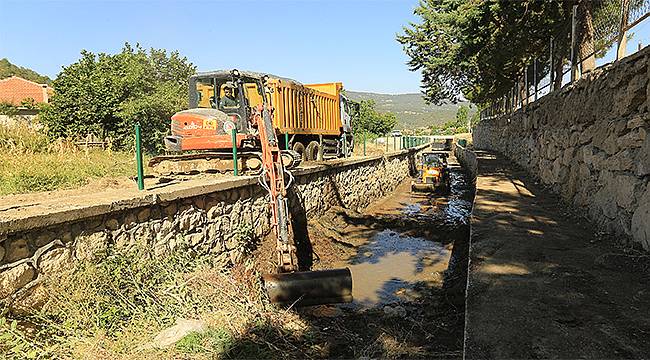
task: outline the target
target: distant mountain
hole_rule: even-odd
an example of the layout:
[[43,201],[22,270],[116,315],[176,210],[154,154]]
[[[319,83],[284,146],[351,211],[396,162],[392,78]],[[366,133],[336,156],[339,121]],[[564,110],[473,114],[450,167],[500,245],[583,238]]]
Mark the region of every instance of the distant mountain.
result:
[[443,124],[448,121],[455,119],[457,109],[462,105],[470,105],[466,102],[455,104],[444,104],[439,106],[427,105],[419,93],[397,94],[396,95],[375,93],[350,91],[346,90],[345,93],[351,99],[356,101],[372,99],[376,104],[376,110],[380,112],[391,112],[395,113],[398,120],[397,128],[404,129],[411,129]]
[[49,77],[39,74],[33,70],[15,65],[9,62],[9,60],[5,58],[0,59],[0,79],[9,78],[7,77],[16,76],[38,83],[42,84],[44,83],[48,84],[52,81]]

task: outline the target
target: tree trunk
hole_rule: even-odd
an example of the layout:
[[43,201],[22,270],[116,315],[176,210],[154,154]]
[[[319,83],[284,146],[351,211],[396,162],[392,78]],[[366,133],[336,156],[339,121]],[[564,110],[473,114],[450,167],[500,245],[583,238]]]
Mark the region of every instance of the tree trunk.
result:
[[583,75],[591,71],[595,68],[594,34],[592,10],[592,0],[580,0],[578,6],[578,46],[578,57],[581,62],[581,71]]

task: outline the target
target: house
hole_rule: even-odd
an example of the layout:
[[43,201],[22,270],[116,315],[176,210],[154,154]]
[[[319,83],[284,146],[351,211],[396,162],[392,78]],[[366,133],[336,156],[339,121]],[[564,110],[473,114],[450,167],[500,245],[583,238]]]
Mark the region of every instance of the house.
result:
[[23,100],[33,99],[35,103],[48,103],[53,93],[53,89],[46,84],[40,84],[15,76],[13,76],[8,78],[0,80],[0,103],[9,103],[15,106],[20,107]]

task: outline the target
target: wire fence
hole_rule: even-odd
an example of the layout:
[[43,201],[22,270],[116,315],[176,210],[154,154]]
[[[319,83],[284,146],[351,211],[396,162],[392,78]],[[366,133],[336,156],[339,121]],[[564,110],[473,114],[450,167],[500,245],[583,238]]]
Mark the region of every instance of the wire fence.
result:
[[[498,99],[492,101],[480,114],[481,120],[496,117],[525,107],[549,93],[574,82],[594,69],[600,60],[619,60],[626,56],[627,43],[634,28],[650,16],[650,0],[594,0],[590,2],[591,8],[591,21],[587,20],[584,7],[573,6],[570,23],[570,38],[564,39],[563,32],[556,38],[550,38],[546,47],[547,56],[531,57],[513,81],[513,87]],[[616,49],[615,57],[611,54],[614,48]]]

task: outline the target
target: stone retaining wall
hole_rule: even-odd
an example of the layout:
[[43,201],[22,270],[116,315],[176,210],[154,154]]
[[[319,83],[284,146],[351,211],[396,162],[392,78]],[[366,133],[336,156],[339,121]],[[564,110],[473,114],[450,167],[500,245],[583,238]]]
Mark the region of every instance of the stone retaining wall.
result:
[[[0,222],[0,298],[14,313],[24,313],[41,306],[44,300],[41,282],[45,276],[52,276],[81,260],[98,261],[112,249],[145,248],[156,256],[164,256],[174,250],[185,249],[199,255],[211,254],[216,262],[226,265],[238,262],[252,247],[270,231],[268,196],[253,177],[240,177],[215,188],[205,187],[186,189],[180,195],[160,194],[146,195],[141,198],[50,216],[46,214],[32,220]],[[334,205],[361,211],[372,202],[390,193],[413,170],[414,156],[422,147],[415,149],[401,151],[386,157],[377,156],[364,159],[335,161],[330,164],[294,171],[295,181],[289,195],[291,211],[294,217],[315,218]]]
[[459,162],[475,181],[478,171],[478,164],[476,154],[472,151],[462,146],[457,143],[454,143],[453,148],[453,152],[455,156]]
[[601,229],[617,235],[624,240],[632,239],[633,243],[650,251],[650,188],[648,184],[650,173],[650,96],[650,47],[596,72],[570,86],[545,96],[523,110],[495,119],[483,121],[475,127],[473,136],[475,148],[500,152],[561,194],[565,200],[583,209]]

